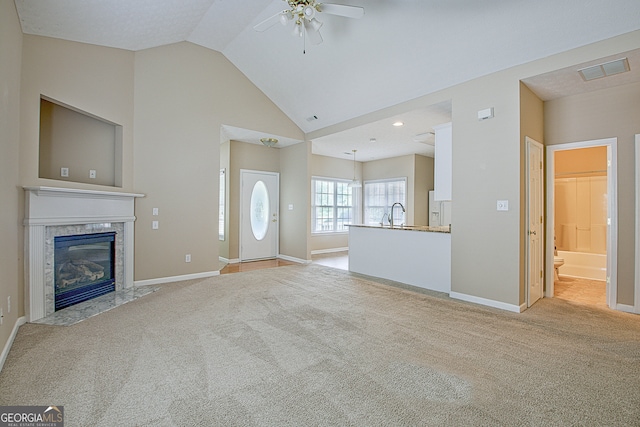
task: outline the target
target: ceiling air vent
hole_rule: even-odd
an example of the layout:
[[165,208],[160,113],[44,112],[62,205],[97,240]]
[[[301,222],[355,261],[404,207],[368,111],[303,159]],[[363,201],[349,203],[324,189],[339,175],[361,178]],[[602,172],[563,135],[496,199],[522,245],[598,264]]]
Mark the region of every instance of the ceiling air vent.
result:
[[629,63],[628,63],[627,57],[588,67],[578,70],[583,80],[588,81],[625,72],[630,71]]

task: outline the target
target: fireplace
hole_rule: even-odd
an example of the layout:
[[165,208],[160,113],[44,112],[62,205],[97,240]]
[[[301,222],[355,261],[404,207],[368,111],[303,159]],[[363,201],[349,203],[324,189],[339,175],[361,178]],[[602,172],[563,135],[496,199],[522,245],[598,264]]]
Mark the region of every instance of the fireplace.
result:
[[115,251],[115,232],[90,234],[54,237],[54,273],[55,307],[56,311],[110,292],[115,291],[115,273],[114,269]]
[[25,187],[25,309],[27,320],[32,322],[54,314],[58,310],[109,292],[134,288],[134,202],[141,194],[48,187]]

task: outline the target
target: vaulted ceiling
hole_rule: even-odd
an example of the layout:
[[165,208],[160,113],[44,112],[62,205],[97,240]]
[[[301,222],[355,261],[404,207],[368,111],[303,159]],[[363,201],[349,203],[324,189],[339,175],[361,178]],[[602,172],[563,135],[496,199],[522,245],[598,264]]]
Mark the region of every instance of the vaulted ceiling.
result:
[[[182,41],[188,41],[221,52],[306,133],[314,131],[500,70],[632,31],[640,29],[640,0],[419,0],[330,0],[334,3],[364,7],[366,13],[361,20],[319,13],[323,43],[313,46],[309,41],[291,34],[291,29],[278,24],[264,32],[255,32],[253,26],[288,7],[284,0],[15,0],[23,33],[39,35],[135,51]],[[424,120],[442,120],[447,106],[434,106],[434,118]],[[407,129],[407,137],[423,131]],[[360,138],[372,133],[362,130]]]

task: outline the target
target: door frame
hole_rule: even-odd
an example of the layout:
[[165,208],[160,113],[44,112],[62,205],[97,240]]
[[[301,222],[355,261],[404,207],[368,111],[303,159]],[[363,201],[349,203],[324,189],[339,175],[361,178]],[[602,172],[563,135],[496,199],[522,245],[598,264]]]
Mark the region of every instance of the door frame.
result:
[[[277,188],[276,201],[277,201],[275,210],[277,220],[275,226],[276,227],[275,234],[275,253],[273,258],[278,258],[279,252],[279,225],[280,219],[279,206],[280,202],[279,198],[280,174],[275,172],[245,169],[240,169],[240,190],[239,205],[240,203],[239,211],[240,215],[239,222],[239,246],[238,250],[239,260],[241,262],[246,259],[243,255],[243,245],[244,241],[243,237],[246,232],[252,233],[251,231],[244,230],[243,217],[245,214],[243,203],[244,181],[244,176],[248,173],[275,176]],[[263,259],[272,259],[271,257]]]
[[636,197],[635,209],[636,213],[636,222],[635,226],[636,230],[635,240],[636,244],[635,251],[635,276],[634,299],[634,303],[633,312],[640,314],[640,134],[635,134],[635,175]]
[[608,163],[607,180],[607,215],[610,223],[608,227],[606,243],[607,257],[606,266],[607,270],[606,297],[607,306],[613,309],[617,309],[617,242],[618,238],[617,183],[617,137],[583,141],[546,146],[546,163],[547,167],[546,180],[546,191],[547,195],[546,204],[546,273],[546,285],[545,297],[553,297],[554,293],[554,252],[553,239],[555,222],[554,213],[554,153],[559,151],[600,146],[606,146]]
[[[527,242],[525,249],[526,253],[525,257],[526,265],[525,282],[526,302],[527,308],[532,306],[538,299],[532,303],[531,300],[531,283],[530,276],[531,260],[532,254],[530,250],[530,239],[531,229],[529,231],[531,207],[529,202],[532,190],[539,192],[540,200],[542,207],[540,213],[542,217],[545,211],[544,188],[544,166],[545,156],[543,144],[525,135],[525,142],[527,154],[525,164],[526,172],[525,187],[526,185],[525,217],[525,221],[527,233],[526,238]],[[532,189],[530,185],[530,162],[529,150],[531,145],[537,146],[540,150],[540,167],[538,188]],[[544,286],[544,273],[546,269],[544,254],[546,241],[544,221],[541,217],[541,222],[539,228],[541,242],[539,252],[539,259],[541,271],[540,284],[542,291],[541,298],[545,297]]]

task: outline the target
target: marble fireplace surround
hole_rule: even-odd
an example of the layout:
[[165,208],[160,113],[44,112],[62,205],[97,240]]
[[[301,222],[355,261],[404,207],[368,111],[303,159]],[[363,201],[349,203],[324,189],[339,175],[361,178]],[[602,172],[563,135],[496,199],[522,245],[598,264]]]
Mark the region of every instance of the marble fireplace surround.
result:
[[31,322],[53,314],[55,310],[54,299],[53,243],[56,236],[86,234],[116,231],[116,253],[115,265],[116,291],[134,287],[134,202],[136,197],[145,197],[140,194],[38,186],[40,187],[25,187],[25,308],[27,321]]

